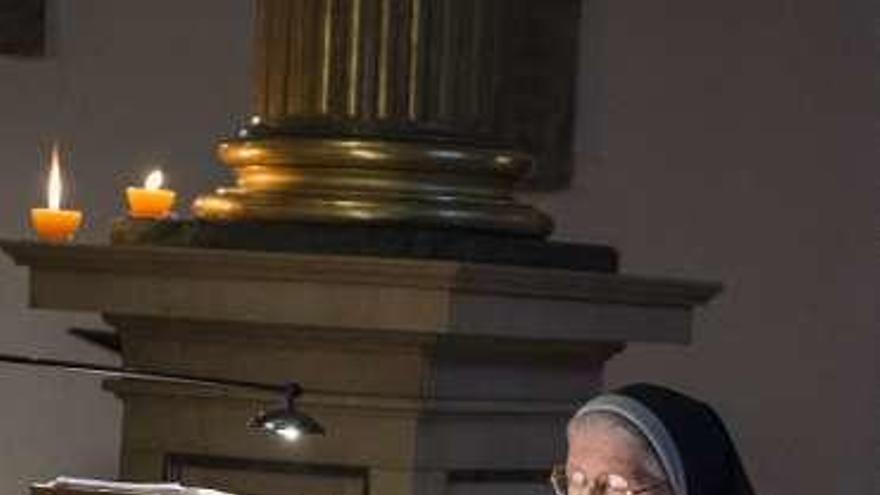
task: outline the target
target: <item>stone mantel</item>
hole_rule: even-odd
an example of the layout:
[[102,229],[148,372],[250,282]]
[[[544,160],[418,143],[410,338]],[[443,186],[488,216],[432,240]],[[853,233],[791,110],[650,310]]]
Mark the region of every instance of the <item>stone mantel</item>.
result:
[[269,253],[177,248],[88,245],[55,246],[30,242],[6,241],[0,245],[18,264],[31,268],[31,304],[34,308],[97,312],[124,315],[310,326],[342,329],[432,333],[467,336],[586,341],[689,342],[692,310],[715,296],[722,287],[713,283],[584,272],[468,264],[454,262]]
[[565,421],[577,405],[602,387],[604,363],[631,342],[688,343],[693,311],[721,291],[719,284],[582,271],[386,258],[286,254],[208,249],[76,244],[57,246],[21,241],[0,241],[0,247],[30,272],[30,305],[36,308],[100,313],[119,333],[126,367],[275,383],[297,380],[306,389],[299,406],[323,423],[328,435],[290,447],[242,428],[257,406],[270,406],[267,396],[125,380],[109,381],[105,386],[124,402],[121,476],[136,480],[168,479],[261,495],[308,492],[320,495],[444,495],[545,493],[546,468],[562,456]]

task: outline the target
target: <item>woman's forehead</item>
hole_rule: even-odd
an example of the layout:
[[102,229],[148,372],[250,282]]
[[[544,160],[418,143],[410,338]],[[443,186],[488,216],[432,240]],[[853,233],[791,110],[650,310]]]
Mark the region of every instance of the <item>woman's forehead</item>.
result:
[[590,477],[604,472],[617,474],[628,477],[644,478],[647,474],[644,468],[646,456],[654,456],[653,452],[645,449],[644,443],[625,430],[601,423],[595,423],[572,429],[569,433],[569,448],[567,462],[568,468],[581,471]]

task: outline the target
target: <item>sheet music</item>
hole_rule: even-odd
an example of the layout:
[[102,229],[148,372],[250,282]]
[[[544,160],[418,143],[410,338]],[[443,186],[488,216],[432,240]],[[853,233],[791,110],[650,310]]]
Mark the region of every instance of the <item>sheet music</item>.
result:
[[187,487],[177,483],[138,483],[67,477],[59,477],[43,485],[50,488],[62,488],[79,491],[90,492],[111,492],[115,494],[136,495],[232,495],[217,490],[195,487]]

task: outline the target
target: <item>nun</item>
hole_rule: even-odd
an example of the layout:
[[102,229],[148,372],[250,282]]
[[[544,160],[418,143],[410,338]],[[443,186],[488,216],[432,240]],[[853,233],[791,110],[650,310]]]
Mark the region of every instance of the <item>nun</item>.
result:
[[654,385],[640,384],[626,387],[614,392],[600,395],[586,403],[571,419],[568,426],[568,455],[566,464],[554,468],[550,481],[558,495],[755,495],[733,443],[719,416],[706,404],[672,390]]

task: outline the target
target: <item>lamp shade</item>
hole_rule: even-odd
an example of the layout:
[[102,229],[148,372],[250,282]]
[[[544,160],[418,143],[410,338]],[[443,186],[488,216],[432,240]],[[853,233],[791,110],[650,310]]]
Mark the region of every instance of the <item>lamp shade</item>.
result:
[[324,435],[326,430],[315,420],[309,416],[300,412],[293,408],[286,407],[279,409],[273,410],[259,414],[251,420],[249,426],[253,428],[259,429],[273,433],[288,441],[295,441],[304,435]]

